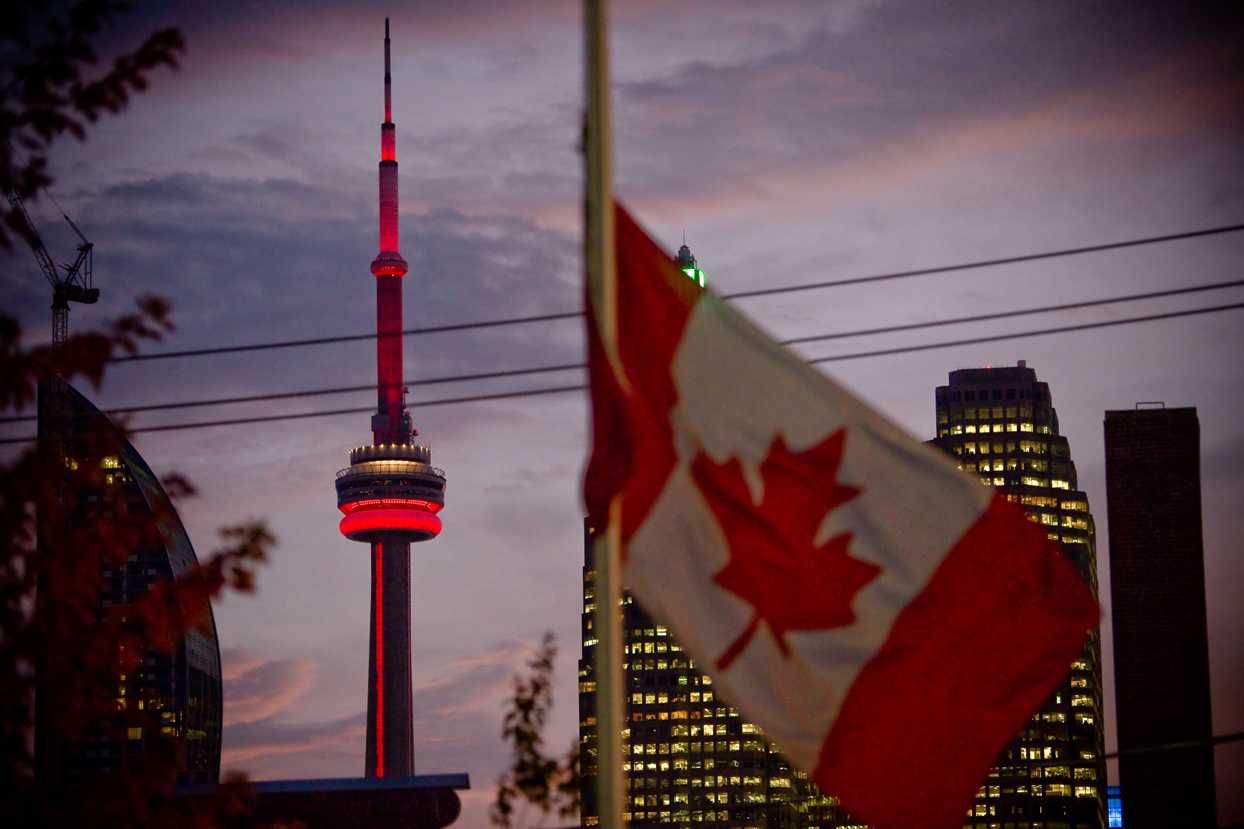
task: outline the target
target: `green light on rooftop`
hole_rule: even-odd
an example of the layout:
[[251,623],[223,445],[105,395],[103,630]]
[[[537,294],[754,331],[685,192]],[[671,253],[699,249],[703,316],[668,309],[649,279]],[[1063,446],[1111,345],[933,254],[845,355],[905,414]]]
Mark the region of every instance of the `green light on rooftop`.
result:
[[703,271],[693,267],[688,268],[683,268],[683,272],[690,278],[697,281],[701,287],[705,287],[706,283],[705,279],[705,275]]

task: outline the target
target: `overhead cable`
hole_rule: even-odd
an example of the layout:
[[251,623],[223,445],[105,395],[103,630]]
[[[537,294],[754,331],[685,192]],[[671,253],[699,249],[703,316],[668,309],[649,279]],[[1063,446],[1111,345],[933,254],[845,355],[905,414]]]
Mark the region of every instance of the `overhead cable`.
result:
[[[1244,308],[1244,302],[1195,309],[1065,326],[999,335],[829,356],[806,360],[810,364],[868,358],[1019,338],[1040,336],[1191,316]],[[374,411],[374,407],[368,407],[265,416],[135,428],[132,433],[163,431],[322,417]],[[585,390],[587,384],[576,384],[557,387],[411,402],[411,407],[424,407],[535,396]],[[0,439],[0,445],[33,441],[34,436]]]
[[[869,329],[807,336],[782,340],[781,344],[786,345],[937,327],[1121,303],[1239,286],[1244,285],[1244,280],[1225,282],[1035,308]],[[374,390],[378,387],[374,383],[366,385],[180,402],[108,409],[104,413],[113,415],[170,409],[257,402]],[[481,373],[447,376],[403,381],[406,387],[518,376],[587,368],[585,362]],[[37,417],[32,415],[0,418],[0,423],[32,421]]]
[[[1244,230],[1244,223],[1201,230],[1010,257],[822,282],[750,290],[721,295],[723,299],[739,299],[953,272],[1133,247],[1234,232]],[[112,362],[120,363],[276,349],[375,339],[379,334],[365,333],[274,342],[141,354],[115,358]],[[567,311],[534,316],[507,318],[403,330],[400,335],[409,336],[464,331],[582,317],[582,311]]]
[[998,312],[957,318],[866,329],[845,332],[806,336],[782,340],[782,345],[789,345],[886,333],[890,333],[977,322],[1077,309],[1220,289],[1244,285],[1244,279],[1225,282],[1123,296],[1012,311]]
[[746,298],[899,279],[1049,259],[1153,244],[1233,232],[1244,230],[1244,223],[1227,226],[1153,237],[1031,254],[978,261],[969,263],[912,270],[870,276],[745,291],[724,295],[727,299]]
[[1216,306],[1135,317],[1064,326],[1059,327],[927,344],[869,351],[816,358],[805,360],[811,364],[858,359],[991,342],[1109,327],[1128,324],[1183,317],[1244,308],[1244,302]]

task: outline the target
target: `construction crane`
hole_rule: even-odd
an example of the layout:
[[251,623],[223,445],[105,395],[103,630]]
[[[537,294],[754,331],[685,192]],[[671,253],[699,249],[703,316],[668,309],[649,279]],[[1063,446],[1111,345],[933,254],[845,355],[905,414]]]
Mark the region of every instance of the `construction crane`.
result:
[[69,301],[92,305],[99,300],[99,290],[92,286],[93,246],[70,218],[62,212],[63,217],[80,240],[75,261],[71,264],[62,264],[63,277],[54,264],[23,203],[16,193],[10,192],[7,198],[13,210],[21,215],[26,225],[26,235],[42,271],[53,289],[53,349],[59,349],[67,341]]

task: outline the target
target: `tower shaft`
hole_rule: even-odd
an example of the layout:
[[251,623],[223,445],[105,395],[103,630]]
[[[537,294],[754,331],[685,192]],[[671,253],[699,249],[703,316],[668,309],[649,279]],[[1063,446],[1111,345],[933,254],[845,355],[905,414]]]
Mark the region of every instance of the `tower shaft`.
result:
[[371,544],[372,578],[372,603],[369,651],[369,680],[365,777],[402,777],[414,774],[410,609],[410,543],[399,533],[387,533]]

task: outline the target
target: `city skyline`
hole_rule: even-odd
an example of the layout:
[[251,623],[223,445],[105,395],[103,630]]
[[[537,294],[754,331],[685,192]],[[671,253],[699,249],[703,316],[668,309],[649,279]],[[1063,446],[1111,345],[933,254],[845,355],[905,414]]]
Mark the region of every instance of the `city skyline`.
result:
[[[1091,4],[974,9],[899,3],[616,4],[618,194],[671,255],[686,236],[714,290],[738,291],[1035,252],[1238,223],[1244,215],[1239,50],[1228,30],[1191,18]],[[168,349],[374,331],[374,310],[358,264],[375,256],[376,29],[389,10],[309,4],[293,12],[241,4],[142,6],[109,40],[120,48],[158,25],[182,25],[190,44],[181,73],[159,72],[127,112],[94,125],[88,142],[56,145],[53,193],[94,244],[100,305],[71,310],[70,331],[87,330],[148,289],[171,297],[178,326]],[[404,256],[427,276],[406,298],[408,327],[572,310],[579,308],[581,25],[577,3],[547,2],[516,10],[505,4],[411,5],[394,16],[395,109],[402,114]],[[558,633],[557,700],[548,746],[559,750],[574,739],[582,507],[577,489],[588,442],[583,394],[420,409],[412,386],[414,415],[455,487],[434,552],[413,556],[414,602],[415,751],[421,772],[469,771],[477,788],[465,794],[462,827],[483,827],[489,788],[505,760],[498,724],[511,677],[547,628]],[[226,676],[225,764],[267,778],[357,774],[363,757],[368,578],[366,555],[338,534],[331,482],[345,448],[360,444],[358,416],[139,435],[134,443],[160,475],[178,469],[198,483],[203,496],[178,506],[199,554],[212,551],[218,524],[267,515],[281,541],[252,598],[230,597],[216,608]],[[827,365],[823,368],[919,438],[930,438],[931,395],[949,367],[1030,363],[1057,392],[1062,431],[1074,443],[1082,487],[1098,511],[1099,558],[1106,559],[1101,413],[1151,399],[1197,407],[1202,420],[1207,582],[1216,732],[1244,730],[1244,615],[1230,600],[1244,586],[1244,566],[1228,554],[1240,546],[1244,387],[1233,359],[1244,338],[1237,312]],[[1052,304],[1233,279],[1244,239],[1230,235],[947,276],[737,302],[743,311],[781,338]],[[370,383],[371,342],[255,354],[116,365],[95,400],[99,408]],[[582,360],[579,322],[407,339],[407,379]],[[48,331],[46,286],[27,250],[17,250],[2,270],[8,306],[34,340]],[[133,425],[367,405],[365,394],[134,416]],[[1239,291],[1029,319],[1032,329],[1239,300]],[[800,347],[807,357],[1015,330],[1014,322]],[[1244,750],[1218,747],[1221,821],[1244,819]],[[522,379],[429,388],[428,398],[533,387]],[[29,205],[54,257],[64,258],[51,203]]]

